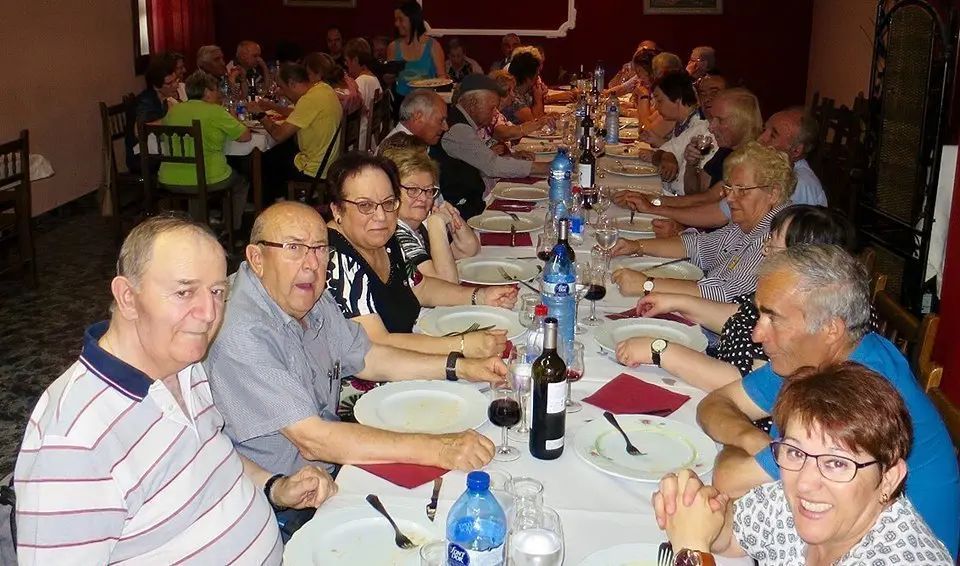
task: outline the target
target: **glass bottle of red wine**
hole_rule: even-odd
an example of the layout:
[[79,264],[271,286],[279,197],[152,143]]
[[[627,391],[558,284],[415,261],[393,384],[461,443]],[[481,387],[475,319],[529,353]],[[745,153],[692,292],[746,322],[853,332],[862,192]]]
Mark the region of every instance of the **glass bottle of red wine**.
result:
[[558,231],[558,236],[557,245],[563,245],[566,250],[568,258],[571,263],[575,262],[575,252],[569,243],[570,220],[567,218],[563,218],[557,221]]
[[581,147],[581,154],[578,163],[578,181],[581,188],[581,193],[585,189],[589,190],[593,188],[595,183],[596,163],[596,159],[593,149],[594,144],[592,132],[591,134],[584,137]]
[[558,338],[558,323],[556,318],[547,318],[544,322],[544,338],[543,351],[533,364],[532,403],[532,424],[529,442],[530,454],[537,459],[548,460],[556,459],[563,453],[565,432],[566,400],[566,365],[557,351]]
[[579,131],[580,129],[580,139],[577,140],[580,147],[584,147],[586,138],[592,138],[594,131],[594,127],[595,125],[591,115],[592,110],[588,104],[585,114],[581,121]]

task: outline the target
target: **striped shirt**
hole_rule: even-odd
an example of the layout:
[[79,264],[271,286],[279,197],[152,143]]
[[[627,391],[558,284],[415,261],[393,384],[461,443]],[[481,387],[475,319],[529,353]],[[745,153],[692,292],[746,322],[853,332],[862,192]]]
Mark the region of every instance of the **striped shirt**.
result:
[[402,219],[398,219],[397,223],[397,227],[395,235],[400,247],[404,259],[409,265],[418,266],[424,262],[432,259],[430,251],[429,236],[425,227],[422,223],[415,229],[406,224]]
[[758,278],[757,270],[764,257],[763,247],[770,234],[770,224],[774,216],[788,204],[775,207],[763,217],[756,227],[749,233],[744,233],[737,224],[730,222],[724,227],[712,232],[681,233],[681,239],[691,260],[705,272],[705,277],[697,283],[703,298],[721,302],[731,302],[737,296],[755,292]]
[[140,566],[184,564],[281,564],[282,547],[276,520],[264,495],[243,472],[243,463],[228,437],[222,433],[223,419],[214,405],[206,376],[199,363],[179,371],[178,378],[188,416],[165,386],[101,349],[97,343],[109,326],[105,321],[87,329],[80,359],[46,389],[31,416],[14,472],[17,497],[18,558],[21,566],[56,564],[128,564]]

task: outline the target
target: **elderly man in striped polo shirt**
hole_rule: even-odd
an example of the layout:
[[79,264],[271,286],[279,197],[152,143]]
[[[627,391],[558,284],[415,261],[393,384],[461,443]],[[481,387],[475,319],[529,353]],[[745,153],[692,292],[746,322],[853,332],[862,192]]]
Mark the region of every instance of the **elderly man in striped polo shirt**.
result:
[[30,419],[14,473],[17,496],[18,559],[21,566],[37,564],[135,564],[139,566],[179,564],[281,564],[281,536],[271,507],[316,507],[337,490],[327,471],[308,465],[290,477],[274,476],[238,454],[223,431],[223,418],[213,403],[205,372],[199,364],[220,324],[226,290],[226,262],[222,248],[206,226],[175,216],[158,216],[138,225],[124,241],[118,263],[118,275],[112,282],[112,320],[93,325],[85,334],[80,359],[44,391]]

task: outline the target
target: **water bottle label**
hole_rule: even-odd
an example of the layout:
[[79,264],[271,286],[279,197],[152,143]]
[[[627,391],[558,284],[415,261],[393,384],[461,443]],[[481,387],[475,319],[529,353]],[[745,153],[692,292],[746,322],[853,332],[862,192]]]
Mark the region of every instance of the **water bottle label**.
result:
[[[556,383],[548,383],[546,399],[547,397],[546,410],[547,414],[553,414],[560,413],[565,411],[566,402],[567,382],[563,381]],[[562,446],[562,438],[561,443]]]
[[503,545],[487,551],[469,550],[465,549],[459,545],[452,542],[448,544],[448,566],[502,566],[504,563],[504,547]]
[[555,170],[550,170],[550,178],[553,179],[562,181],[566,180],[570,180],[572,177],[571,171]]
[[564,282],[558,283],[554,283],[544,282],[543,285],[545,295],[557,298],[565,298],[571,296],[570,285]]
[[570,222],[570,236],[582,236],[584,228],[584,218],[577,216],[573,216],[569,218]]

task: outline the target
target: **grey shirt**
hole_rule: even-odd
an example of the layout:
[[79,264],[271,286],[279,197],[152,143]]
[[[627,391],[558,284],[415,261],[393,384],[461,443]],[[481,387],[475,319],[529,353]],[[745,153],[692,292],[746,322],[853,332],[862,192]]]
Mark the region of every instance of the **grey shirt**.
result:
[[459,104],[457,107],[467,120],[467,124],[460,123],[452,125],[447,133],[443,135],[440,142],[444,151],[451,157],[462,161],[477,169],[482,175],[486,189],[490,189],[497,183],[500,178],[518,178],[530,176],[533,162],[509,157],[498,156],[477,133],[477,125],[466,111]]
[[[214,399],[225,420],[224,430],[233,441],[238,451],[272,473],[292,474],[309,462],[302,457],[294,444],[280,433],[282,428],[314,415],[329,421],[339,420],[336,414],[340,391],[340,376],[354,375],[363,370],[365,357],[372,345],[360,324],[344,319],[334,299],[326,291],[304,318],[306,326],[286,313],[273,301],[247,263],[243,262],[235,275],[226,306],[223,324],[204,362]],[[319,462],[332,472],[334,464]]]

